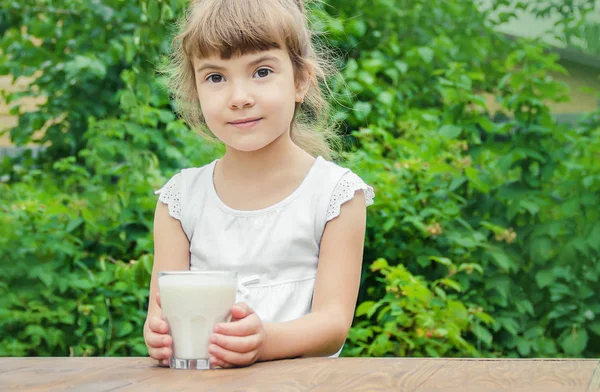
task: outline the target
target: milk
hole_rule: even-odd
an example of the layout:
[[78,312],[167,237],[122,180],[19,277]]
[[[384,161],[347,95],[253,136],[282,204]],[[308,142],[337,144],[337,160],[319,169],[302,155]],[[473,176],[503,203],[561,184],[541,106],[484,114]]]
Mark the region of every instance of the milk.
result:
[[235,273],[189,271],[173,272],[160,272],[158,282],[163,316],[169,325],[169,332],[173,339],[173,357],[186,360],[195,359],[209,359],[208,351],[209,337],[215,324],[228,321],[230,317],[230,310],[236,299],[237,277]]

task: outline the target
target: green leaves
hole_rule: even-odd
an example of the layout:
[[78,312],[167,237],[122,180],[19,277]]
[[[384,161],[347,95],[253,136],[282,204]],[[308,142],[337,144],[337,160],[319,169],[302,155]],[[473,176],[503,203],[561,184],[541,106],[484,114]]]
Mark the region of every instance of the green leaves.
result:
[[[345,353],[352,355],[396,356],[420,356],[477,355],[476,349],[461,337],[471,328],[491,343],[491,336],[480,323],[493,323],[492,317],[477,309],[468,309],[462,302],[452,299],[446,293],[444,287],[460,290],[458,283],[448,278],[444,278],[434,283],[428,282],[422,277],[413,275],[402,265],[390,267],[385,259],[379,259],[372,264],[371,269],[382,276],[386,294],[377,301],[365,301],[359,305],[356,312],[357,322],[348,335],[350,345],[345,348]],[[431,257],[450,271],[457,271],[450,259],[442,257]],[[475,314],[478,321],[469,321],[469,313]],[[377,323],[369,321],[375,314]]]
[[498,267],[504,271],[508,271],[512,269],[519,269],[507,254],[501,250],[497,249],[490,252],[493,261]]
[[376,303],[373,301],[367,301],[362,303],[358,306],[358,307],[356,311],[356,317],[366,316],[367,318],[371,318],[373,315],[382,304],[380,303]]
[[74,59],[64,64],[64,69],[68,84],[74,84],[82,80],[82,77],[86,77],[93,76],[99,79],[103,79],[106,75],[107,70],[105,64],[96,58],[88,57],[79,55],[75,55]]
[[600,253],[600,222],[597,221],[592,227],[587,238],[587,242],[590,248],[594,249],[595,250]]
[[455,139],[460,135],[462,131],[461,127],[453,125],[447,125],[449,124],[442,126],[439,131],[440,134],[445,137],[451,139]]
[[[565,70],[537,44],[508,40],[494,32],[492,23],[472,2],[416,1],[366,0],[330,0],[326,6],[315,1],[313,23],[327,43],[343,54],[345,84],[336,78],[330,86],[340,95],[336,114],[351,146],[358,146],[343,161],[377,189],[376,206],[370,208],[364,261],[372,267],[366,271],[346,353],[353,355],[412,355],[591,356],[597,352],[593,337],[600,335],[600,306],[595,295],[600,277],[600,173],[597,153],[600,149],[600,113],[590,113],[573,126],[556,125],[547,102],[565,100],[566,87],[552,78]],[[152,192],[181,167],[202,165],[216,156],[219,148],[203,142],[174,116],[169,97],[154,70],[168,50],[172,23],[182,12],[186,2],[145,0],[139,2],[66,0],[60,9],[42,0],[44,12],[14,3],[17,11],[0,9],[0,72],[31,83],[26,91],[6,94],[20,123],[9,132],[15,145],[31,144],[42,127],[48,127],[39,141],[47,147],[36,157],[27,154],[0,162],[0,257],[3,273],[0,282],[0,319],[9,321],[0,325],[0,355],[146,355],[141,331],[152,262],[151,220],[156,200]],[[21,98],[43,98],[38,111],[25,113]],[[536,1],[521,6],[545,15],[553,10]],[[502,107],[498,113],[491,112],[490,97]],[[500,19],[509,20],[514,13],[509,9]]]
[[472,329],[473,334],[477,337],[476,338],[484,343],[488,346],[491,346],[493,338],[492,335],[488,329],[479,324],[475,324]]
[[581,355],[588,343],[588,332],[584,329],[578,329],[574,327],[567,330],[563,333],[559,339],[559,343],[564,352],[569,355],[576,356]]
[[551,269],[547,270],[542,270],[537,272],[535,276],[536,282],[539,288],[542,289],[546,287],[551,285],[557,279],[554,275],[554,271]]
[[[569,355],[558,341],[565,328],[584,321],[583,311],[599,304],[590,294],[600,280],[599,257],[600,185],[596,151],[600,151],[600,113],[591,114],[576,126],[557,125],[546,103],[563,100],[567,91],[552,76],[565,70],[536,43],[504,40],[485,24],[486,18],[468,2],[437,2],[435,10],[422,19],[422,10],[432,6],[422,1],[408,3],[398,11],[384,0],[369,3],[360,0],[349,5],[341,1],[330,2],[337,16],[349,25],[360,18],[369,28],[358,37],[346,28],[347,37],[332,40],[348,54],[346,78],[361,110],[343,118],[359,146],[346,160],[370,183],[377,185],[377,209],[369,210],[366,251],[371,258],[385,257],[389,265],[372,271],[386,270],[402,265],[413,274],[436,286],[430,290],[439,300],[452,294],[469,307],[487,310],[502,323],[474,328],[465,338],[472,344],[477,343],[504,356],[562,356]],[[367,351],[353,347],[354,353],[399,355],[420,346],[417,337],[404,334],[392,335],[396,350],[389,349],[389,339]],[[368,270],[360,298],[371,305],[361,308],[361,314],[387,298],[373,272]],[[425,355],[440,355],[440,350],[433,343],[420,351]],[[397,316],[396,325],[411,325],[405,309],[403,316]],[[381,331],[364,323],[358,328],[372,328],[372,343]],[[502,109],[492,113],[489,103],[493,97]],[[543,325],[542,333],[523,334]],[[511,9],[501,18],[510,19],[515,11]],[[586,345],[581,355],[594,355]],[[355,8],[365,11],[356,19]],[[422,290],[410,295],[421,299]]]
[[431,48],[427,47],[418,47],[417,50],[420,56],[424,62],[428,64],[431,63],[434,57],[434,52]]
[[[151,225],[156,199],[152,192],[183,166],[201,164],[215,156],[215,146],[198,144],[199,139],[174,116],[167,94],[157,86],[154,69],[158,56],[168,45],[167,24],[159,22],[174,19],[182,10],[183,3],[154,1],[126,3],[109,0],[101,2],[66,2],[60,10],[44,2],[15,14],[12,10],[0,11],[3,33],[0,43],[2,55],[0,74],[10,73],[16,78],[27,76],[28,91],[7,94],[7,101],[38,96],[45,98],[37,111],[21,114],[19,125],[10,131],[13,142],[27,145],[45,124],[48,128],[41,140],[47,147],[34,158],[27,154],[0,162],[0,178],[8,177],[9,181],[0,183],[0,263],[3,273],[0,282],[0,307],[3,321],[0,325],[0,355],[78,356],[83,355],[146,355],[141,333],[147,302],[149,277],[152,266]],[[151,29],[141,23],[140,14],[153,24]],[[36,35],[35,46],[29,34]],[[21,34],[22,26],[28,34]]]
[[472,167],[465,167],[465,176],[469,179],[469,183],[477,190],[487,194],[490,190],[490,186],[481,178],[481,173],[476,169]]
[[370,113],[372,109],[372,107],[370,103],[366,102],[357,102],[354,106],[354,110],[355,110],[354,114],[358,121],[363,121],[367,118]]

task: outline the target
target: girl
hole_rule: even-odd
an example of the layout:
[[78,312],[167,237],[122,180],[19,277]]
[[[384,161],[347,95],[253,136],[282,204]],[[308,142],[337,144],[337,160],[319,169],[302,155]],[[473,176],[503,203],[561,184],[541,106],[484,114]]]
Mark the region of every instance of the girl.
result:
[[231,310],[232,322],[215,325],[209,348],[211,366],[223,367],[246,366],[258,361],[311,356],[338,356],[352,322],[359,284],[366,222],[366,205],[372,204],[373,192],[356,174],[329,161],[333,131],[319,125],[328,108],[319,87],[326,75],[325,68],[313,49],[302,2],[298,0],[193,0],[175,42],[175,49],[170,66],[171,82],[180,113],[191,127],[207,129],[227,147],[222,157],[203,167],[186,169],[175,175],[159,190],[154,225],[155,257],[150,289],[150,300],[144,334],[150,356],[166,366],[172,352],[167,323],[162,317],[157,282],[157,270],[236,270],[240,278],[236,305]]

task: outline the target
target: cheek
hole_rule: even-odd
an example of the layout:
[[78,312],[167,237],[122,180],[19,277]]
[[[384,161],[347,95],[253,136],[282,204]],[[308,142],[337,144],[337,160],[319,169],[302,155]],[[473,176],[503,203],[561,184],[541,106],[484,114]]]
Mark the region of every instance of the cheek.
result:
[[200,106],[202,114],[207,122],[208,122],[213,118],[219,113],[218,108],[221,106],[218,100],[213,94],[213,97],[203,95],[199,93],[199,98]]
[[282,120],[287,119],[291,120],[295,106],[295,91],[287,85],[279,85],[272,89],[264,95],[263,102],[263,106],[267,106],[269,111],[278,115],[276,116],[282,119]]

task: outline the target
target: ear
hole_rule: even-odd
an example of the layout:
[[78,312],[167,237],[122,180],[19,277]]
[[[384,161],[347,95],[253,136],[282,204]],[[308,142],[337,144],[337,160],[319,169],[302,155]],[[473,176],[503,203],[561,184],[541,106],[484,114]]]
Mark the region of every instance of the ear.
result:
[[296,102],[301,102],[306,95],[310,87],[310,83],[312,78],[313,73],[313,69],[310,64],[306,63],[304,66],[303,70],[299,71],[297,76],[295,86],[296,84],[296,91],[295,98]]

